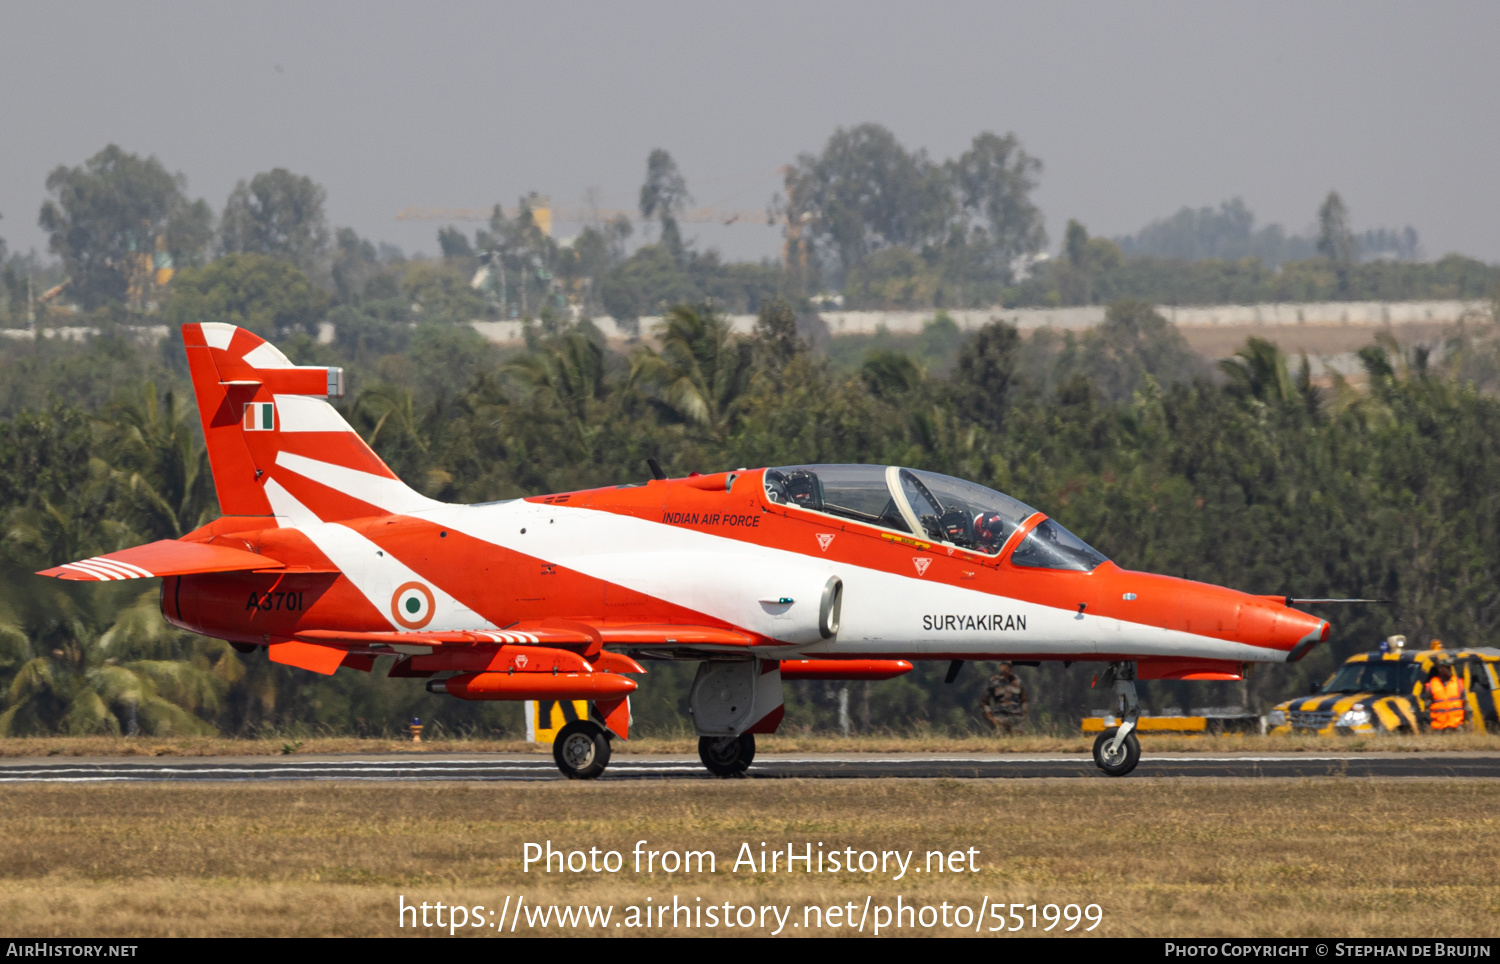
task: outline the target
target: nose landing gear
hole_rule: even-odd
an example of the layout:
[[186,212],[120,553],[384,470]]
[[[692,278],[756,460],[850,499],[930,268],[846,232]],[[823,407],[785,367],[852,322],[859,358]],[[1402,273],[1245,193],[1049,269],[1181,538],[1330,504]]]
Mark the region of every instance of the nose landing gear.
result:
[[1093,746],[1094,763],[1106,774],[1112,776],[1123,776],[1134,770],[1140,759],[1140,746],[1135,730],[1139,715],[1139,707],[1135,685],[1136,663],[1128,662],[1111,662],[1099,682],[1113,684],[1119,699],[1119,714],[1122,724],[1107,729],[1097,737]]

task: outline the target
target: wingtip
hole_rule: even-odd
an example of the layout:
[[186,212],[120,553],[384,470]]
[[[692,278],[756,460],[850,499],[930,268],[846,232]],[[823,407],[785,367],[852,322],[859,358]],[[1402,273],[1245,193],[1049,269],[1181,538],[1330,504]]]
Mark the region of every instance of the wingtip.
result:
[[99,577],[75,571],[61,566],[35,572],[36,575],[73,581],[102,581]]

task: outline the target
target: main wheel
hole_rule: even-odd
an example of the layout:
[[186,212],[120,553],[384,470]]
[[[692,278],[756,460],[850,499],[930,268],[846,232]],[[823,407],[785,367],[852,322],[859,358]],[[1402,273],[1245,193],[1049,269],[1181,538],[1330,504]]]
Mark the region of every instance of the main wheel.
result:
[[602,774],[609,763],[611,752],[609,740],[602,729],[597,724],[583,720],[576,720],[567,724],[559,731],[553,744],[554,759],[560,771],[570,779],[593,779]]
[[1122,745],[1117,749],[1111,751],[1109,744],[1118,732],[1118,727],[1112,727],[1105,730],[1097,737],[1093,747],[1093,756],[1095,764],[1106,774],[1112,776],[1123,776],[1132,771],[1140,761],[1140,745],[1134,730],[1128,733]]
[[733,737],[699,737],[699,758],[710,772],[721,777],[736,776],[746,771],[753,760],[756,748],[754,735],[748,733]]

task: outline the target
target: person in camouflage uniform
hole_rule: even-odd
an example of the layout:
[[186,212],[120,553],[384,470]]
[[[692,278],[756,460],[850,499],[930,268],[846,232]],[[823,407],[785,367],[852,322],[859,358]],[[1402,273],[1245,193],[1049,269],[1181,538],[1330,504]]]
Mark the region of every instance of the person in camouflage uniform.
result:
[[1027,695],[1011,664],[1006,662],[1000,664],[998,673],[991,676],[986,687],[983,702],[983,717],[990,722],[996,733],[1013,733],[1023,728],[1026,714]]

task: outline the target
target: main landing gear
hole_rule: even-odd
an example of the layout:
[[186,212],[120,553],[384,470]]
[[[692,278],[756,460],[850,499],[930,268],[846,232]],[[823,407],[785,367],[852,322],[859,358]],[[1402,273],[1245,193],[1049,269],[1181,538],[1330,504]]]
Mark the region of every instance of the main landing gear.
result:
[[570,779],[594,779],[603,773],[609,762],[611,754],[611,746],[607,732],[598,724],[590,720],[575,720],[568,723],[558,732],[553,744],[554,759],[560,771]]
[[754,734],[745,733],[737,736],[700,736],[698,748],[700,759],[709,771],[718,777],[736,777],[744,773],[752,763],[756,748]]
[[1119,698],[1119,716],[1122,722],[1119,726],[1106,729],[1097,737],[1093,746],[1094,763],[1106,774],[1112,776],[1123,776],[1134,770],[1140,759],[1140,745],[1135,731],[1139,713],[1139,708],[1135,686],[1136,665],[1133,661],[1110,663],[1099,683],[1112,683]]

